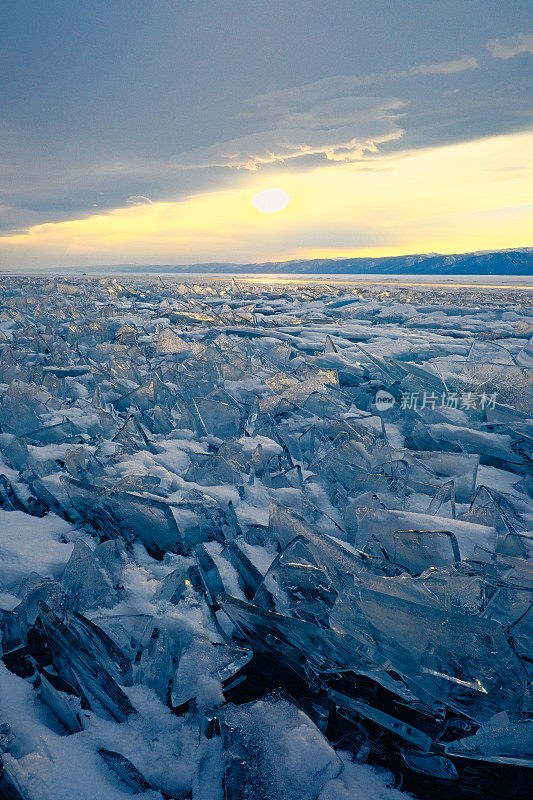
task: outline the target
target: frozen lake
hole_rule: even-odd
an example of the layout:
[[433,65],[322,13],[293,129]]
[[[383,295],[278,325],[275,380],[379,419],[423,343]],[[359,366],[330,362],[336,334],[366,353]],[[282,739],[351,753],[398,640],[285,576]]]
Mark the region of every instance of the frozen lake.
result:
[[107,269],[92,269],[85,274],[82,269],[73,270],[66,268],[51,270],[29,270],[21,271],[0,269],[0,275],[19,276],[23,274],[35,277],[46,275],[51,277],[66,276],[74,278],[95,277],[114,277],[118,279],[132,280],[143,279],[150,280],[158,277],[165,282],[227,282],[233,280],[239,283],[246,283],[262,285],[280,285],[293,286],[315,284],[325,284],[339,286],[360,286],[367,287],[388,285],[409,287],[462,288],[515,288],[529,291],[533,289],[533,276],[499,275],[400,275],[339,274],[263,273],[209,273],[201,272],[171,273],[163,271],[138,272]]

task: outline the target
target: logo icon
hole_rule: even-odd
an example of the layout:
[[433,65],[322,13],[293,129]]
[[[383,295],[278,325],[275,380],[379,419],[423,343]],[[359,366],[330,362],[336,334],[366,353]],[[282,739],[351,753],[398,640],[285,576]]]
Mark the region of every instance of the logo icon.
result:
[[386,411],[391,408],[396,402],[395,398],[392,394],[385,390],[381,389],[376,394],[374,401],[374,403],[378,412]]

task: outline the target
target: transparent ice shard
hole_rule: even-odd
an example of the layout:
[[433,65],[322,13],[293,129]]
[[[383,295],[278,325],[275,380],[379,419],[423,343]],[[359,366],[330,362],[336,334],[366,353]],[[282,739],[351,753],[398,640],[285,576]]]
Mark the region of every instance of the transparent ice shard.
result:
[[[469,500],[475,489],[479,462],[479,456],[475,454],[422,451],[418,451],[409,453],[408,466],[408,477],[413,480],[422,480],[427,477],[426,483],[438,482],[438,478],[453,480],[457,499],[460,503]],[[430,471],[426,475],[417,473],[417,467],[420,471],[420,466]],[[431,476],[437,476],[437,481]]]
[[427,511],[428,514],[443,516],[448,516],[454,519],[456,515],[455,492],[455,485],[453,481],[449,481],[438,490],[432,499]]
[[144,646],[138,650],[134,671],[134,682],[143,684],[151,688],[164,704],[169,704],[169,693],[172,685],[174,665],[171,640],[167,631],[153,624],[151,633]]
[[450,388],[461,393],[468,392],[484,394],[487,399],[484,403],[492,405],[495,399],[498,403],[512,406],[530,415],[533,409],[533,371],[529,365],[523,366],[511,363],[507,364],[499,362],[465,360],[460,361],[447,358],[433,360],[434,367],[442,370],[447,377],[447,382]]
[[70,734],[80,732],[83,728],[80,717],[71,701],[71,694],[65,690],[70,689],[65,682],[48,673],[43,669],[39,669],[39,683],[38,687],[39,695],[43,703],[48,706],[60,722],[65,730]]
[[515,357],[515,361],[519,366],[531,368],[533,367],[533,337],[531,337],[527,343],[519,352]]
[[399,367],[393,360],[386,361],[379,357],[372,354],[366,349],[356,342],[354,345],[363,355],[367,359],[376,367],[388,384],[392,387],[395,382],[402,379],[405,375],[406,371],[403,367]]
[[7,800],[32,800],[21,785],[13,771],[9,760],[0,756],[0,791]]
[[319,448],[321,449],[326,446],[326,440],[325,436],[319,427],[315,425],[311,425],[302,433],[297,436],[297,448],[293,456],[298,457],[302,462],[310,464],[315,458],[318,453]]
[[92,622],[107,636],[109,641],[113,642],[126,660],[124,668],[125,672],[123,679],[126,683],[130,682],[129,671],[131,666],[137,662],[144,647],[147,643],[154,628],[154,618],[151,614],[141,613],[123,613],[115,614],[107,612],[103,615],[92,613]]
[[119,493],[124,492],[146,493],[158,496],[163,496],[159,490],[161,483],[160,478],[154,475],[150,475],[145,473],[139,474],[128,474],[116,481],[113,485],[111,491]]
[[480,486],[472,500],[469,509],[458,516],[459,519],[492,527],[500,534],[507,534],[515,532],[515,528],[489,489],[484,486]]
[[184,369],[175,379],[175,384],[177,388],[179,398],[184,402],[188,404],[192,404],[193,398],[208,396],[220,382],[220,374],[215,365],[194,363],[188,361],[183,365]]
[[235,485],[242,482],[242,476],[224,456],[217,454],[190,454],[191,464],[185,476],[187,480],[197,483],[202,486],[210,486],[224,483]]
[[231,541],[237,536],[241,535],[242,531],[234,508],[233,501],[230,499],[224,506],[224,514],[225,518],[222,527],[222,532],[224,537],[227,541]]
[[223,439],[231,438],[238,435],[241,423],[240,413],[237,408],[226,403],[222,403],[206,398],[199,398],[194,401],[196,409],[205,429],[206,433],[212,434]]
[[188,580],[186,571],[177,568],[166,575],[160,583],[153,598],[159,601],[168,602],[175,605],[179,602],[185,588],[186,581]]
[[482,549],[488,552],[495,552],[498,540],[496,530],[490,526],[426,514],[397,510],[389,510],[372,507],[359,507],[356,512],[357,516],[357,534],[355,543],[358,548],[362,548],[372,539],[379,540],[388,553],[394,552],[394,536],[397,531],[413,530],[418,531],[447,531],[453,533],[459,546],[460,555],[462,559],[471,558],[476,554],[477,549]]
[[131,414],[117,432],[113,438],[113,442],[117,442],[123,446],[128,450],[133,451],[145,448],[151,450],[151,444],[149,439],[141,424],[134,414]]
[[171,701],[172,707],[177,708],[196,697],[202,702],[204,691],[213,691],[211,687],[213,681],[218,683],[222,688],[226,684],[231,684],[233,680],[252,658],[252,651],[246,648],[222,643],[211,642],[207,637],[187,631],[182,631],[179,638],[177,658],[177,667],[172,684],[171,695]]
[[170,355],[185,357],[191,353],[190,345],[170,328],[164,328],[160,333],[155,343],[156,352],[162,354],[172,354]]
[[460,561],[459,547],[455,535],[447,531],[411,531],[398,531],[394,533],[394,551],[386,554],[392,562],[405,568],[414,575],[424,572],[429,566],[440,567]]
[[114,599],[113,585],[110,579],[101,568],[101,564],[92,551],[86,544],[79,539],[75,544],[71,555],[62,576],[62,582],[68,597],[69,607],[81,613],[94,606],[110,604]]
[[467,361],[472,362],[480,362],[483,364],[504,364],[508,365],[517,363],[508,349],[496,342],[486,341],[475,339],[472,344],[467,357]]
[[[242,639],[251,644],[254,654],[281,660],[283,664],[309,680],[313,674],[329,671],[349,670],[353,664],[353,654],[345,648],[342,639],[330,630],[325,630],[312,623],[264,609],[257,605],[227,595],[219,597],[219,604],[235,625]],[[362,643],[358,654],[365,669],[372,670],[373,662],[365,655]]]
[[25,504],[20,500],[13,486],[6,475],[0,474],[0,508],[5,510],[29,512],[29,510]]
[[[301,363],[292,374],[302,380],[305,380],[309,386],[311,382],[316,382],[317,386],[320,385],[322,389],[327,388],[336,390],[339,389],[339,381],[338,374],[336,369],[326,368],[318,366],[310,366],[307,364]],[[336,393],[336,397],[340,400],[340,396]]]
[[425,424],[417,423],[413,428],[409,441],[414,443],[420,450],[439,450],[451,452],[461,452],[473,454],[482,454],[484,463],[487,463],[487,458],[492,463],[507,469],[509,465],[522,463],[523,459],[518,454],[514,453],[510,445],[512,441],[508,435],[480,430],[468,427],[452,425],[448,423]]
[[275,489],[292,488],[302,490],[304,489],[301,467],[297,464],[296,466],[270,474],[267,479],[269,485]]
[[286,341],[281,344],[272,346],[267,352],[267,359],[275,366],[281,369],[287,366],[292,352],[292,345],[290,341]]
[[111,637],[97,624],[79,613],[73,615],[68,617],[68,629],[71,635],[75,637],[78,643],[78,651],[86,653],[103,665],[113,679],[122,685],[131,685],[131,662],[116,641]]
[[60,378],[69,377],[77,377],[81,375],[85,375],[90,373],[92,369],[92,365],[87,365],[77,364],[79,365],[59,366],[54,366],[50,365],[42,367],[45,374],[50,374]]
[[26,637],[19,613],[15,610],[10,610],[0,609],[0,656],[17,649],[22,645]]
[[203,545],[199,545],[195,550],[195,554],[197,558],[199,571],[208,599],[215,608],[217,605],[217,599],[224,591],[224,585],[220,573],[216,564],[210,553]]
[[[83,640],[76,631],[67,626],[46,606],[42,605],[38,618],[51,653],[54,666],[60,676],[75,688],[86,707],[91,708],[97,715],[109,715],[118,722],[125,721],[135,710],[127,696],[107,669],[91,649],[87,649]],[[114,663],[107,657],[106,664]]]
[[312,547],[304,537],[298,537],[292,541],[273,562],[253,599],[255,605],[289,616],[294,616],[328,628],[329,622],[329,615],[335,603],[342,586],[320,561],[320,556],[312,551]]
[[[352,519],[356,508],[360,505],[365,505],[364,497],[376,497],[375,502],[384,506],[406,507],[412,492],[406,482],[402,479],[392,478],[379,472],[374,472],[338,462],[334,465],[329,459],[320,473],[320,477],[326,477],[329,482],[336,481],[334,495],[332,491],[332,503],[341,488],[341,497],[345,496],[345,501],[341,505],[344,515],[346,531],[353,536],[356,529]],[[348,495],[357,499],[349,503]],[[339,506],[339,502],[333,502],[334,505]]]
[[92,468],[90,453],[82,447],[77,447],[66,451],[64,458],[65,467],[72,477],[77,478],[83,478],[88,469]]
[[[487,618],[494,619],[504,626],[514,649],[531,679],[533,675],[533,668],[531,656],[533,649],[533,605],[530,587],[517,588],[510,587],[505,589],[498,589],[487,605],[484,614]],[[531,712],[531,702],[523,704]]]
[[3,432],[14,434],[18,436],[40,428],[42,424],[42,417],[47,414],[48,410],[45,404],[40,400],[38,387],[32,386],[21,381],[13,381],[2,395],[0,406],[0,427]]
[[[31,470],[26,470],[24,477],[30,489],[35,502],[31,502],[36,508],[54,512],[59,516],[71,522],[78,522],[80,521],[60,481],[55,480],[56,476],[52,476],[48,482],[44,476],[44,480]],[[36,515],[41,516],[41,512],[39,510]]]
[[355,717],[362,717],[388,730],[409,743],[423,751],[428,752],[432,743],[431,738],[424,732],[404,722],[395,718],[389,714],[366,703],[334,690],[328,690],[328,696],[339,709],[341,714],[355,715]]
[[367,576],[372,568],[363,563],[362,558],[351,549],[346,548],[329,536],[323,534],[314,526],[279,502],[271,499],[270,504],[270,529],[283,549],[296,537],[301,537],[320,554],[320,560],[330,572],[337,574],[339,581],[347,581],[348,585],[354,580],[349,576]]
[[527,718],[511,717],[504,711],[496,715],[480,727],[475,735],[456,740],[445,745],[445,754],[456,757],[472,759],[495,763],[529,767],[533,767],[533,721]]
[[117,332],[115,337],[115,341],[119,344],[130,346],[136,344],[137,330],[135,326],[126,323],[121,326]]
[[401,750],[401,754],[402,760],[409,769],[417,773],[448,781],[455,781],[459,780],[459,774],[452,760],[439,755],[428,753]]
[[343,406],[328,397],[321,392],[313,391],[302,401],[302,408],[316,416],[323,418],[334,417],[340,412],[344,410]]
[[[345,431],[341,432],[333,442],[331,448],[326,455],[326,459],[332,456],[338,464],[339,461],[371,472],[390,457],[388,443],[382,429],[377,432],[357,423],[351,422]],[[321,462],[319,458],[317,465]]]
[[156,403],[156,393],[154,381],[152,380],[128,393],[124,393],[120,397],[113,401],[113,405],[121,412],[125,412],[131,407],[139,409],[141,411],[147,411]]
[[189,325],[197,323],[204,325],[215,325],[220,322],[220,318],[208,311],[196,310],[178,310],[176,309],[169,313],[169,317],[173,323],[184,325]]
[[531,534],[525,533],[518,534],[513,532],[505,536],[498,546],[498,552],[504,556],[517,557],[527,559],[533,558],[533,538]]
[[432,696],[435,700],[479,722],[486,721],[498,711],[519,709],[526,687],[526,675],[521,663],[508,644],[503,629],[498,623],[465,615],[449,613],[433,607],[360,588],[341,596],[331,615],[331,624],[336,631],[344,635],[368,635],[376,650],[376,657],[389,660],[392,667],[403,679],[411,690]]
[[181,549],[185,552],[191,551],[197,544],[207,541],[216,541],[223,542],[226,520],[226,516],[219,503],[207,494],[198,494],[183,501],[169,504],[174,519],[181,536]]
[[[185,553],[201,540],[209,538],[208,524],[213,525],[214,517],[203,504],[184,503],[179,506],[174,505],[167,500],[156,496],[125,491],[119,492],[111,492],[70,479],[65,479],[65,486],[76,509],[87,518],[100,530],[113,537],[119,536],[127,542],[139,539],[154,557],[161,558],[166,551]],[[177,516],[180,526],[176,521]]]
[[98,753],[105,763],[116,775],[122,785],[123,785],[134,794],[148,791],[152,788],[150,784],[139,771],[132,762],[118,752],[99,747]]
[[169,410],[155,403],[155,405],[143,413],[141,418],[144,426],[153,434],[158,434],[167,435],[171,433],[175,427],[175,423]]
[[106,346],[91,350],[91,356],[94,360],[91,364],[92,368],[99,377],[104,376],[108,378],[116,387],[127,385],[127,381],[134,384],[139,384],[141,381],[141,376],[134,362],[129,358],[124,357],[125,353],[110,346]]
[[93,552],[99,563],[110,580],[113,587],[117,588],[122,575],[122,571],[126,561],[124,553],[117,540],[108,540],[99,544]]
[[222,556],[230,562],[237,572],[243,587],[244,594],[248,599],[252,599],[256,592],[263,578],[263,576],[254,564],[250,560],[238,541],[230,541],[222,552]]
[[408,389],[412,386],[415,391],[419,388],[421,384],[432,391],[440,393],[448,391],[448,387],[436,363],[427,362],[424,366],[408,361],[401,361],[391,358],[390,361],[397,371],[402,372],[409,377],[403,379],[402,384],[402,389]]
[[41,603],[44,603],[54,611],[58,611],[64,607],[64,588],[61,582],[45,578],[33,572],[23,581],[18,589],[17,594],[21,601],[14,611],[19,618],[21,631],[22,643],[26,643],[28,632],[35,623]]

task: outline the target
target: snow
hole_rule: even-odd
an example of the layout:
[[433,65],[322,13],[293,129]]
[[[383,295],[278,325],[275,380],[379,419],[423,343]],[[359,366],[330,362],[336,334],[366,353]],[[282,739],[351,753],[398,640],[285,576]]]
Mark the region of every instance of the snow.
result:
[[27,514],[20,511],[9,511],[0,510],[0,585],[4,587],[14,587],[33,572],[48,578],[60,578],[73,549],[74,527],[54,514],[49,514],[42,518],[29,518]]

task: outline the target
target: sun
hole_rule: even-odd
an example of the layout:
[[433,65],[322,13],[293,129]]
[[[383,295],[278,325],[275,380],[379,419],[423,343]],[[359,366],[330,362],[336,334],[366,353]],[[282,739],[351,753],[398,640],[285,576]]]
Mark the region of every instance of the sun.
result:
[[254,195],[252,199],[252,205],[261,212],[269,214],[272,213],[277,212],[285,208],[290,203],[290,195],[282,189],[274,188],[262,191]]

